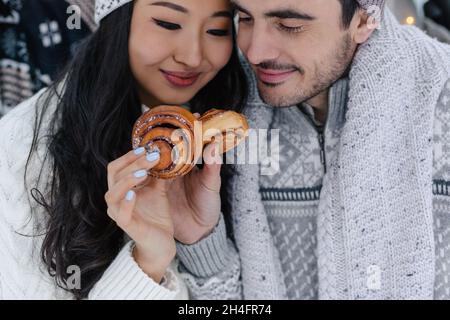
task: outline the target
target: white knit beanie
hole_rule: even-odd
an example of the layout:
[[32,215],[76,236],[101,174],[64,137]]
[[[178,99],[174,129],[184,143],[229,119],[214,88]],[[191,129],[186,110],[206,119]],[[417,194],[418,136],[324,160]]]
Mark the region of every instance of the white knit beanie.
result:
[[101,20],[111,13],[115,10],[128,3],[134,0],[95,0],[95,20],[97,24],[99,24]]
[[[96,0],[95,16],[95,20],[98,25],[101,20],[115,10],[133,0]],[[367,10],[371,8],[371,6],[378,6],[382,8],[386,0],[357,0],[361,7]]]

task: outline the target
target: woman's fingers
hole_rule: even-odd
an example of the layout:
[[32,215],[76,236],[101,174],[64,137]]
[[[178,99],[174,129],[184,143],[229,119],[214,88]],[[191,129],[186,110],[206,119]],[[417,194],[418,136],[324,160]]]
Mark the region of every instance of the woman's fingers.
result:
[[136,199],[137,195],[133,190],[129,190],[126,194],[124,198],[120,200],[120,202],[114,206],[108,208],[108,214],[111,219],[116,222],[117,225],[123,230],[128,233],[129,232],[133,222],[133,213],[136,203]]
[[144,169],[142,170],[138,170],[124,178],[115,184],[105,195],[105,199],[109,207],[113,206],[119,202],[126,197],[128,191],[132,190],[136,186],[144,182],[148,177],[148,172]]
[[221,182],[221,178],[220,174],[223,161],[222,155],[219,150],[220,146],[216,143],[212,143],[205,148],[204,153],[204,162],[205,164],[202,170],[198,172],[200,181],[203,186],[208,190],[216,192],[220,192]]
[[144,170],[148,171],[154,167],[159,163],[160,159],[160,155],[159,151],[155,151],[151,153],[147,153],[145,156],[140,157],[136,160],[118,172],[116,174],[113,179],[116,183],[117,182],[128,176],[140,170]]
[[129,224],[136,200],[136,194],[133,188],[137,185],[144,182],[147,178],[148,174],[146,170],[139,170],[120,181],[116,184],[105,194],[105,198],[108,208],[107,212],[111,219],[113,219],[122,229]]
[[119,172],[134,162],[138,159],[143,157],[146,153],[146,149],[142,147],[137,149],[136,149],[129,152],[125,155],[109,163],[108,168],[108,185],[110,189],[115,183],[115,178],[118,172]]
[[221,153],[220,152],[220,144],[218,143],[211,143],[205,147],[203,154],[203,158],[205,165],[209,167],[214,166],[218,166],[220,167],[223,163],[223,157]]
[[136,202],[136,194],[133,190],[129,190],[126,194],[125,198],[120,202],[119,212],[117,216],[116,217],[116,222],[119,227],[126,231],[128,231],[133,220],[133,212]]

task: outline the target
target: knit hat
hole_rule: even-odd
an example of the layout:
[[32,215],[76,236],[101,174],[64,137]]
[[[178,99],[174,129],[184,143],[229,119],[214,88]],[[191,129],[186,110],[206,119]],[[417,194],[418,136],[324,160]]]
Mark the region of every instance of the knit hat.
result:
[[111,13],[115,10],[128,3],[134,0],[95,0],[95,20],[97,24],[99,24],[101,20]]
[[357,0],[357,1],[362,8],[367,10],[373,6],[378,6],[381,10],[384,6],[385,2],[385,0]]
[[[98,25],[103,18],[104,18],[112,12],[122,6],[128,3],[133,0],[96,0],[95,16],[95,20]],[[372,6],[378,6],[381,8],[384,6],[385,0],[357,0],[361,7],[367,10]]]

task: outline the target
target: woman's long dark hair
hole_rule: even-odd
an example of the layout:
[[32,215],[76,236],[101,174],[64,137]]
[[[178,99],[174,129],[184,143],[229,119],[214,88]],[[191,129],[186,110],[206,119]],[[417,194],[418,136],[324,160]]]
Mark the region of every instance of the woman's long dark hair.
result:
[[[31,196],[47,213],[41,256],[48,270],[59,286],[73,293],[77,299],[87,298],[89,292],[117,255],[123,245],[124,232],[107,216],[107,207],[104,196],[107,191],[107,164],[128,152],[132,148],[130,139],[133,124],[141,114],[141,104],[138,97],[136,83],[129,64],[128,44],[133,6],[132,2],[115,11],[103,20],[98,30],[82,43],[74,58],[60,78],[47,90],[48,94],[38,102],[32,146],[26,166],[25,184],[32,189]],[[191,102],[192,111],[202,113],[212,107],[239,110],[244,105],[247,94],[245,76],[239,62],[236,48],[228,64]],[[48,139],[47,159],[52,173],[46,177],[41,170],[37,181],[28,182],[30,164],[42,135]],[[81,288],[69,289],[67,285],[68,278],[67,267],[75,265],[81,269]],[[49,112],[51,119],[49,126],[44,128],[44,117],[48,117]],[[49,110],[53,99],[57,99],[56,109]]]

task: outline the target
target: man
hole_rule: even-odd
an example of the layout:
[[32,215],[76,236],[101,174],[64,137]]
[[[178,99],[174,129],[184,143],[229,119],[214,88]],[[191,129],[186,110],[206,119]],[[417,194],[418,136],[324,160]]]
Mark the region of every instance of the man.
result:
[[[450,47],[429,38],[416,28],[400,26],[381,0],[322,0],[310,1],[288,0],[234,0],[240,19],[238,42],[248,62],[247,69],[252,92],[245,110],[253,129],[280,129],[280,170],[271,176],[260,175],[265,160],[258,165],[237,165],[235,174],[227,184],[230,212],[224,212],[225,220],[230,219],[232,237],[227,240],[223,217],[209,236],[191,245],[178,243],[178,255],[193,298],[240,299],[450,299],[450,146]],[[381,14],[381,24],[377,25],[377,12]]]
[[[51,83],[74,53],[77,44],[95,29],[95,24],[93,20],[94,0],[76,0],[57,1],[47,0],[31,1],[15,0],[0,0],[0,118],[18,104]],[[76,16],[78,14],[79,26],[77,25]]]

